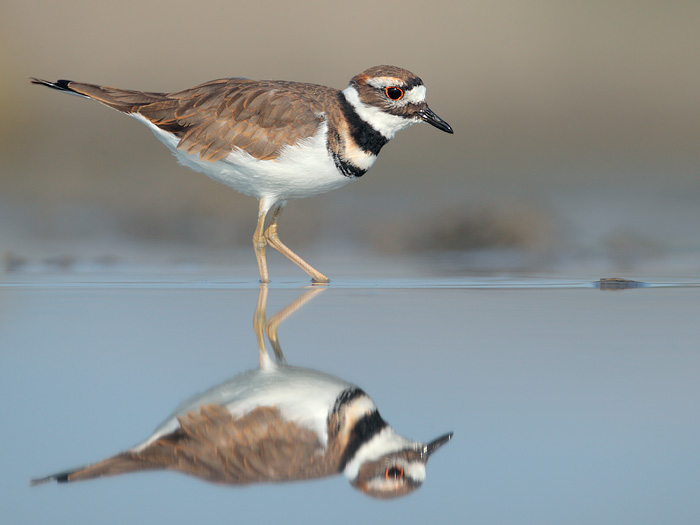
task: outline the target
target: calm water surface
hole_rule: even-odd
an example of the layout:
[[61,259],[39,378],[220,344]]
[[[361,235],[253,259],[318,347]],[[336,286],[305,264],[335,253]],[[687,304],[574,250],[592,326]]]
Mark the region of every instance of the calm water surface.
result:
[[[217,276],[170,276],[40,275],[5,276],[0,291],[0,393],[2,397],[3,445],[0,457],[0,505],[5,523],[231,523],[258,521],[362,523],[367,522],[423,523],[437,520],[464,523],[700,523],[700,288],[694,282],[652,282],[655,286],[618,291],[600,291],[587,280],[515,278],[360,279],[335,282],[293,315],[279,328],[280,341],[290,364],[319,369],[358,384],[373,397],[385,419],[401,434],[425,441],[453,429],[454,439],[430,459],[426,484],[410,497],[392,501],[375,501],[352,489],[343,476],[316,481],[239,488],[221,487],[171,472],[142,473],[59,486],[29,487],[29,479],[104,458],[142,441],[182,400],[257,365],[257,346],[251,323],[259,289],[254,282],[236,282]],[[289,281],[270,285],[268,316],[285,307],[307,290],[304,284]]]

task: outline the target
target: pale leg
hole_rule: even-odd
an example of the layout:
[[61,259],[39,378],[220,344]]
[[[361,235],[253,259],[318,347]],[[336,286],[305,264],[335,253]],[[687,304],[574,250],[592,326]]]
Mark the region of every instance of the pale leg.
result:
[[[278,204],[274,207],[269,226],[264,234],[265,238],[271,247],[272,247],[296,264],[310,276],[315,283],[328,283],[329,279],[323,274],[316,270],[280,241],[277,232],[279,217],[284,206],[283,204]],[[263,247],[263,263],[264,261],[264,245]],[[262,279],[262,269],[261,271],[261,281]],[[258,261],[260,265],[260,259]]]
[[261,283],[269,283],[269,277],[267,267],[265,251],[267,241],[264,232],[265,221],[267,213],[269,209],[268,205],[262,198],[259,203],[259,211],[257,223],[253,238],[253,244],[259,269]]
[[325,291],[327,287],[312,286],[303,294],[282,310],[274,315],[267,322],[265,326],[265,330],[274,352],[277,363],[286,363],[277,335],[278,328],[282,322],[312,299],[319,293]]
[[271,366],[272,362],[270,357],[266,350],[264,337],[266,324],[266,308],[268,291],[267,284],[261,282],[253,321],[253,325],[257,340],[259,349],[259,360],[261,368],[267,368]]

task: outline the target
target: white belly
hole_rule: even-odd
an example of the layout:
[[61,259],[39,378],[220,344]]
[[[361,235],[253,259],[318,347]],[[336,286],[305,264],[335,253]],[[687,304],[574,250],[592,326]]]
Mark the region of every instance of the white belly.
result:
[[322,445],[327,444],[327,417],[337,398],[342,391],[355,385],[334,376],[315,370],[284,365],[275,365],[269,368],[252,370],[239,375],[203,393],[196,395],[179,405],[176,409],[155,431],[145,442],[137,446],[135,450],[141,449],[162,436],[176,430],[180,426],[177,417],[191,411],[198,411],[200,406],[214,403],[226,407],[231,414],[236,417],[244,415],[259,406],[274,406],[278,408],[283,418],[297,423],[316,432]]
[[222,160],[215,162],[203,161],[196,155],[192,155],[177,149],[178,138],[172,134],[162,130],[146,119],[133,113],[133,117],[147,125],[153,132],[174,154],[180,163],[196,171],[201,172],[241,193],[275,202],[317,195],[343,186],[353,179],[340,174],[326,146],[327,125],[323,123],[315,135],[292,146],[285,146],[280,156],[273,160],[258,160],[242,150],[235,150]]

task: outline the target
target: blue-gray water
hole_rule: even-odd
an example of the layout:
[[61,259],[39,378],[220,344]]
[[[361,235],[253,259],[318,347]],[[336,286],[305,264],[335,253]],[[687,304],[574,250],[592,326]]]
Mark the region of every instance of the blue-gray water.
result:
[[[257,347],[251,321],[259,290],[253,279],[237,281],[224,273],[179,269],[163,275],[153,271],[5,274],[0,292],[0,388],[3,428],[0,474],[0,505],[5,523],[146,523],[337,522],[571,523],[691,523],[700,521],[700,380],[700,288],[694,280],[646,280],[655,286],[618,291],[600,291],[587,278],[505,277],[338,277],[333,283],[280,326],[280,341],[290,364],[316,368],[358,384],[374,398],[384,418],[405,436],[425,441],[453,429],[455,438],[429,461],[427,482],[416,493],[395,501],[375,501],[353,490],[342,476],[317,481],[238,488],[216,486],[172,472],[142,473],[58,486],[29,487],[29,479],[104,458],[142,441],[183,399],[257,365]],[[269,290],[268,317],[304,292],[302,278],[274,281]]]

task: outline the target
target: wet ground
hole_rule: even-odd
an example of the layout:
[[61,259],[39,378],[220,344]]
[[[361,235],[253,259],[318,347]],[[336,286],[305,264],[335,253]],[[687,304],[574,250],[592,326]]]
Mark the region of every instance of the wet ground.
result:
[[[595,275],[576,271],[569,275],[434,275],[392,266],[391,261],[368,268],[347,261],[336,268],[323,266],[335,280],[282,324],[278,335],[289,364],[319,369],[357,384],[373,397],[385,419],[401,434],[425,441],[452,430],[455,438],[429,460],[426,484],[414,494],[395,501],[374,501],[352,489],[342,476],[317,481],[236,488],[217,486],[171,472],[142,473],[59,486],[28,487],[30,478],[95,461],[140,443],[183,400],[258,364],[252,321],[259,290],[252,267],[243,271],[201,266],[71,266],[68,270],[42,265],[5,273],[0,280],[0,394],[3,400],[3,451],[0,457],[0,505],[6,523],[240,523],[244,522],[423,523],[437,520],[460,523],[631,523],[691,523],[700,521],[700,315],[700,279],[651,275]],[[273,265],[267,316],[289,305],[309,288],[293,269]],[[607,282],[595,283],[600,277],[628,277],[637,283]]]

